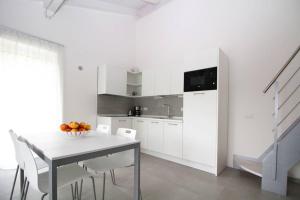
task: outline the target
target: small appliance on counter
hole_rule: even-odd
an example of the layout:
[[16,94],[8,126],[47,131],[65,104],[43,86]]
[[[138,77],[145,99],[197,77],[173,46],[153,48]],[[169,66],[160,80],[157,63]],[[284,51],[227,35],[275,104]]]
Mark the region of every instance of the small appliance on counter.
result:
[[138,117],[142,116],[141,115],[141,106],[135,106],[134,109],[134,115]]
[[128,112],[128,116],[134,116],[133,110],[131,108]]

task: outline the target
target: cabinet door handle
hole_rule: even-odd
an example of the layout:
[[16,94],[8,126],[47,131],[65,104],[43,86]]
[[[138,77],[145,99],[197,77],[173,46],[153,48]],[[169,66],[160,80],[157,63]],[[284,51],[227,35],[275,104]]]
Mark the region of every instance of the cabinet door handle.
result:
[[119,120],[119,122],[126,122],[128,120]]
[[172,123],[168,123],[168,125],[177,126],[179,124]]
[[192,93],[195,95],[204,95],[206,93],[202,92],[197,92],[199,93]]
[[161,123],[159,122],[150,122],[156,124]]

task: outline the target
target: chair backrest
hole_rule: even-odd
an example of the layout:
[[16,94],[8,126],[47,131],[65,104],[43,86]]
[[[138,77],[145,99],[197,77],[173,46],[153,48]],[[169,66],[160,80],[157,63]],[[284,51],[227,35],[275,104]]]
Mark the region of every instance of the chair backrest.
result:
[[22,152],[20,149],[20,140],[19,142],[17,134],[12,130],[9,130],[9,133],[11,137],[14,147],[15,151],[15,157],[18,164],[21,169],[24,169],[24,163],[23,159]]
[[[121,160],[123,161],[123,165],[124,167],[133,165],[134,161],[134,150],[130,149],[132,150],[129,150],[121,152],[112,155],[116,158],[115,159]],[[119,136],[126,137],[132,139],[136,139],[136,130],[124,128],[119,128],[117,131],[117,135]]]
[[110,126],[108,125],[103,124],[99,124],[97,127],[97,131],[98,131],[102,133],[109,134]]
[[33,155],[30,149],[27,144],[23,141],[19,141],[21,140],[19,138],[18,141],[19,148],[22,153],[24,164],[24,171],[25,175],[30,183],[30,186],[39,191],[40,191],[38,183],[38,171],[36,163]]
[[137,138],[136,137],[136,130],[132,129],[122,128],[118,128],[117,133],[117,135],[133,139]]

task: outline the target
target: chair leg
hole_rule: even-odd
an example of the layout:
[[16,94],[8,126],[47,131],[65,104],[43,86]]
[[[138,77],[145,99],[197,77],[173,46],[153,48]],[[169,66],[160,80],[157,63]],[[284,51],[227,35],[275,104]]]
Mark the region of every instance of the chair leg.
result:
[[28,182],[26,178],[24,182],[24,187],[22,189],[21,200],[26,200],[27,196],[28,189],[29,185],[29,180]]
[[112,182],[114,185],[117,185],[116,182],[114,169],[111,169],[110,171]]
[[115,184],[116,186],[116,182],[115,171],[113,168],[112,171],[114,179]]
[[23,185],[21,189],[21,200],[23,199],[24,195],[25,187],[27,183],[27,177],[25,177],[25,179],[23,183]]
[[96,195],[95,182],[94,177],[91,176],[90,178],[91,178],[93,186],[94,194],[94,200],[97,200]]
[[75,200],[74,193],[73,184],[71,184],[71,190],[72,196],[72,200]]
[[17,165],[17,168],[15,173],[14,180],[11,192],[10,196],[10,200],[12,200],[13,195],[16,181],[18,174],[19,169],[19,165]]
[[45,196],[49,195],[46,193],[42,195],[41,200],[44,200]]
[[81,200],[82,192],[83,183],[83,179],[81,179],[80,187],[79,196],[78,194],[78,199]]
[[25,192],[24,199],[25,200],[27,199],[27,195],[30,182],[28,181],[27,180],[27,184]]
[[102,200],[106,199],[105,198],[105,189],[106,179],[106,175],[104,171],[103,176],[103,183],[102,196]]
[[113,185],[117,185],[115,183],[114,175],[111,169],[110,172],[111,178]]
[[78,182],[75,182],[75,199],[79,200],[78,199]]

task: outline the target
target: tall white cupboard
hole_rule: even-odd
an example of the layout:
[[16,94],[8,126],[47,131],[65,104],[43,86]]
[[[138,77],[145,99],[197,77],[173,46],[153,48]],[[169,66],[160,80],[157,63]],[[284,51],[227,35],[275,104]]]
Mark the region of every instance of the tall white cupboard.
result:
[[184,92],[183,105],[183,159],[192,162],[198,166],[196,167],[217,175],[226,167],[227,157],[227,123],[228,117],[227,113],[228,103],[228,63],[226,57],[220,49],[214,49],[194,56],[189,56],[186,61],[185,71],[189,71],[206,68],[217,67],[217,90],[196,91],[190,92]]

